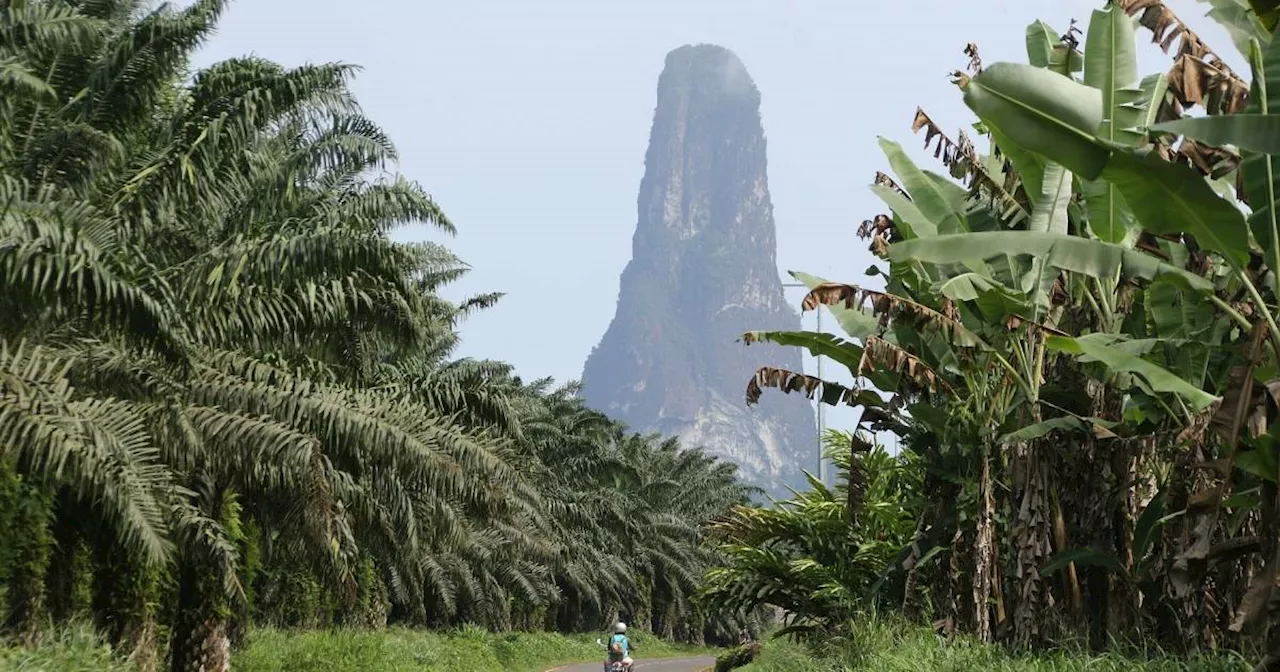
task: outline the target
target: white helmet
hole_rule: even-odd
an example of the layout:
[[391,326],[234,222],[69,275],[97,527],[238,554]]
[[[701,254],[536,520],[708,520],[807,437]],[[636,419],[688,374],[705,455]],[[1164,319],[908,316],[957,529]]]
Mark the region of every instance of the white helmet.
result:
[[626,632],[627,628],[626,624],[622,622],[619,622],[614,625],[614,632],[617,634],[623,634]]

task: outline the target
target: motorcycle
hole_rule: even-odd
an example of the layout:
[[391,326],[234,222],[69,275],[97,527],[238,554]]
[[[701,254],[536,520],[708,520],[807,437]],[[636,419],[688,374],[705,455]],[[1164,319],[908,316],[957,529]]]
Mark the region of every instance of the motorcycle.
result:
[[632,668],[626,665],[621,661],[608,661],[608,645],[601,639],[597,638],[596,643],[606,650],[606,659],[603,666],[604,672],[631,672]]

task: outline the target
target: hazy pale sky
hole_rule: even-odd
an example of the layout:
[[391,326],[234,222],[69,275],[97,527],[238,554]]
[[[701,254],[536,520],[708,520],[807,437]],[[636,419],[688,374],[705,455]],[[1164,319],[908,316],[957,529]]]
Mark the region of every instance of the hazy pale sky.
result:
[[[620,273],[630,256],[638,190],[658,79],[666,52],[684,44],[706,42],[727,46],[741,57],[762,93],[762,116],[769,143],[769,177],[778,231],[780,272],[795,269],[859,284],[872,258],[854,232],[861,221],[886,210],[867,188],[877,169],[888,169],[876,141],[881,134],[908,146],[922,165],[942,171],[909,128],[916,107],[921,106],[950,133],[973,120],[947,74],[965,66],[964,44],[976,41],[986,62],[1025,59],[1024,30],[1038,18],[1062,32],[1074,17],[1083,29],[1102,0],[923,0],[902,4],[849,0],[367,0],[240,0],[232,4],[218,34],[199,56],[201,65],[251,52],[287,65],[339,60],[364,66],[353,87],[368,114],[389,132],[402,155],[401,172],[426,186],[460,229],[454,240],[414,227],[397,237],[444,241],[475,269],[456,293],[507,291],[502,303],[466,322],[462,354],[511,361],[526,379],[550,375],[562,380],[580,377],[584,360],[613,317]],[[1204,1],[1168,0],[1170,6],[1236,67],[1240,60],[1223,30],[1203,16],[1209,6]],[[1170,63],[1139,27],[1142,72],[1164,71]],[[857,414],[829,415],[828,427],[848,426]]]

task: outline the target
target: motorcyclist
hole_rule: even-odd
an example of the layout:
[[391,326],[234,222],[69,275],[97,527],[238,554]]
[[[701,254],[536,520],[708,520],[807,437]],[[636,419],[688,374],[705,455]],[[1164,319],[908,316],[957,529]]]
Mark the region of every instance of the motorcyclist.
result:
[[607,663],[622,662],[625,670],[631,670],[635,661],[629,655],[636,648],[626,635],[627,625],[621,621],[614,625],[613,634],[610,638],[607,645],[608,651]]

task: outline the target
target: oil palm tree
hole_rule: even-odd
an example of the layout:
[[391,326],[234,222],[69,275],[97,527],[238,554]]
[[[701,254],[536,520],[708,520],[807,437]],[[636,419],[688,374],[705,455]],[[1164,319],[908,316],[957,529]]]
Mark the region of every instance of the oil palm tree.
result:
[[[159,635],[168,630],[170,670],[226,670],[231,642],[254,615],[284,624],[316,621],[284,606],[297,586],[324,586],[333,595],[318,622],[378,623],[388,617],[416,624],[483,623],[495,628],[537,625],[543,613],[575,626],[596,627],[590,615],[654,604],[664,629],[692,611],[693,580],[710,557],[698,545],[700,523],[744,496],[732,468],[672,443],[635,435],[582,405],[570,388],[524,383],[503,362],[455,358],[458,320],[497,301],[498,293],[449,302],[439,292],[468,268],[442,245],[394,243],[386,233],[406,222],[427,222],[446,235],[455,228],[423,188],[391,172],[397,155],[386,134],[362,114],[347,86],[356,68],[336,63],[287,68],[250,56],[191,71],[189,54],[209,36],[227,3],[201,0],[182,9],[130,1],[11,0],[0,3],[0,305],[8,317],[0,327],[0,469],[19,480],[25,535],[8,585],[9,627],[37,635],[48,589],[78,570],[62,548],[89,547],[95,590],[92,610],[112,639],[154,669]],[[680,629],[688,639],[702,636],[697,626]]]

